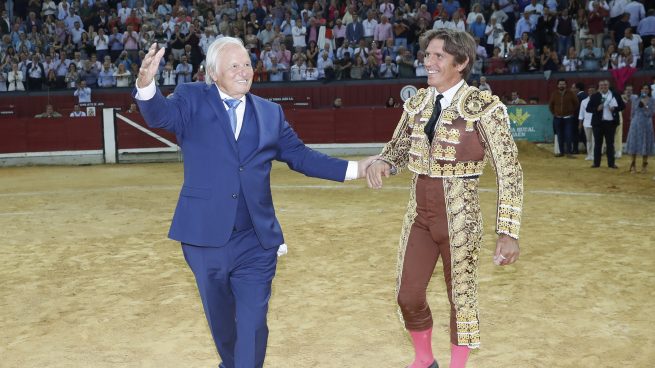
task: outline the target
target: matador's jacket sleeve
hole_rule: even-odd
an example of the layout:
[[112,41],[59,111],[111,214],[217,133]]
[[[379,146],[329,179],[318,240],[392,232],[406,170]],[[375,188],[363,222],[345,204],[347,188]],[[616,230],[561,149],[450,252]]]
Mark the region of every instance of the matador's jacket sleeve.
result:
[[522,169],[518,160],[518,151],[510,130],[510,122],[506,106],[500,102],[496,96],[492,96],[488,91],[479,92],[482,101],[490,99],[494,101],[479,118],[477,126],[485,145],[485,156],[491,163],[496,173],[498,193],[496,229],[497,234],[505,234],[518,240],[523,202],[523,178]]
[[415,95],[405,102],[402,115],[391,140],[385,145],[380,155],[382,159],[390,164],[399,172],[407,166],[409,159],[409,154],[412,143],[412,132],[414,128],[416,119],[428,104],[431,104],[428,111],[431,112],[434,104],[433,99],[433,94],[427,89],[419,89]]

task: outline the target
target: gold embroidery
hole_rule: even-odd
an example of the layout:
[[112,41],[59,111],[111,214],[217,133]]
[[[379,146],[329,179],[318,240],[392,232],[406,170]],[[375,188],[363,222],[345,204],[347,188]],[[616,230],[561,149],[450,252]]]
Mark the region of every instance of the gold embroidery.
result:
[[444,126],[439,126],[436,130],[435,135],[435,139],[438,141],[450,143],[455,144],[459,144],[460,142],[459,137],[460,139],[460,134],[459,130],[454,128],[449,130]]
[[468,87],[459,100],[458,105],[458,110],[466,120],[476,120],[493,109],[497,105],[501,103],[498,97],[493,95],[488,91],[481,91],[475,87]]
[[451,255],[452,300],[456,311],[456,332],[458,344],[476,348],[480,346],[479,324],[477,296],[477,274],[479,253],[481,245],[483,228],[478,196],[478,180],[467,180],[459,178],[445,178],[443,181],[449,232]]
[[498,191],[496,232],[518,239],[520,226],[523,197],[523,180],[522,169],[518,161],[518,152],[509,127],[506,107],[500,103],[491,113],[484,116],[480,119],[479,127],[485,142],[485,156],[490,158],[493,167],[496,172]]

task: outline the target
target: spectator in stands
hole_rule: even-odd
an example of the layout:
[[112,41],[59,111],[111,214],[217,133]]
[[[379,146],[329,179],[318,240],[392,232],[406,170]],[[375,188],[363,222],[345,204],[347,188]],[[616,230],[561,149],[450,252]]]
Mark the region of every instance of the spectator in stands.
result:
[[425,53],[422,49],[417,52],[417,56],[414,62],[415,77],[427,77],[427,71],[425,67],[424,61],[425,57]]
[[386,56],[384,62],[381,66],[380,64],[379,73],[379,78],[386,78],[384,79],[392,78],[396,78],[398,75],[398,69],[397,65],[393,62],[393,60],[391,56]]
[[187,83],[192,81],[192,73],[193,69],[191,64],[189,64],[186,55],[181,55],[181,61],[176,67],[177,84]]
[[551,50],[548,46],[544,46],[542,53],[541,60],[542,70],[547,71],[556,72],[560,70],[561,64],[560,66],[559,56],[556,50]]
[[318,80],[318,71],[317,69],[311,60],[306,61],[306,67],[305,72],[303,76],[303,80],[311,81],[314,80]]
[[519,40],[524,33],[531,34],[533,27],[530,20],[530,13],[528,12],[524,12],[522,18],[517,22],[514,36],[514,40]]
[[99,72],[98,79],[98,87],[105,88],[114,87],[116,83],[116,80],[114,76],[114,72],[109,61],[105,61],[103,65],[103,69]]
[[642,39],[644,45],[651,45],[651,39],[655,37],[655,9],[649,9],[646,17],[639,22],[636,33],[640,35]]
[[358,20],[357,12],[351,15],[353,19],[351,23],[347,23],[346,30],[346,38],[351,44],[355,45],[359,44],[360,39],[364,38],[364,33],[363,24]]
[[55,89],[59,89],[59,82],[54,69],[49,69],[47,77],[46,75],[45,85],[47,89],[51,90]]
[[[571,46],[569,49],[567,54],[562,61],[562,67],[563,71],[568,72],[579,71],[583,61],[578,58],[575,47]],[[590,40],[592,39],[587,39]]]
[[11,65],[11,71],[7,74],[8,91],[25,91],[23,79],[23,72],[18,69],[18,64],[14,62]]
[[294,64],[294,65],[291,66],[290,71],[290,80],[293,81],[299,81],[304,79],[303,77],[305,73],[306,69],[306,65],[305,60],[304,58],[297,58]]
[[557,136],[559,152],[555,157],[560,157],[565,156],[573,158],[571,149],[573,133],[574,128],[577,127],[576,121],[578,105],[579,103],[576,96],[567,86],[566,79],[559,78],[557,85],[557,90],[552,93],[550,98],[549,105],[550,112],[553,116],[553,124],[555,132]]
[[631,27],[636,30],[640,22],[646,15],[644,7],[640,0],[629,0],[627,4],[625,5],[624,10],[626,13],[630,14],[629,21]]
[[526,103],[527,102],[523,99],[519,97],[518,92],[512,90],[510,99],[507,102],[507,104],[512,105],[525,105]]
[[510,50],[510,54],[506,59],[508,72],[511,74],[521,73],[524,72],[525,67],[526,63],[526,55],[521,47],[516,47]]
[[317,67],[318,73],[318,79],[324,79],[328,81],[334,79],[334,63],[332,59],[330,59],[328,53],[325,51],[323,51],[318,61]]
[[28,87],[30,91],[38,91],[42,89],[42,85],[45,80],[46,75],[45,70],[43,66],[40,61],[40,55],[34,54],[32,57],[31,61],[27,66],[27,77]]
[[284,81],[285,77],[285,73],[287,70],[283,65],[279,64],[276,56],[271,56],[269,62],[265,64],[267,70],[269,74],[269,80],[273,82]]
[[479,83],[478,87],[480,91],[488,91],[491,93],[492,93],[492,89],[491,88],[487,81],[485,76],[481,76],[479,79]]
[[630,13],[624,13],[618,21],[616,21],[610,29],[610,33],[615,43],[618,44],[625,35],[625,30],[631,28],[630,21],[629,23]]
[[363,31],[363,37],[368,45],[374,40],[375,31],[378,25],[378,21],[375,18],[376,12],[373,10],[369,10],[366,12],[367,18],[362,21]]
[[396,102],[393,96],[389,96],[389,97],[385,103],[385,107],[388,108],[396,108],[401,106],[400,103]]
[[80,110],[80,105],[75,103],[73,111],[71,112],[69,116],[72,117],[86,117],[86,113],[85,112]]
[[112,33],[109,37],[109,51],[112,61],[117,59],[122,52],[124,48],[123,43],[123,34],[118,32],[118,27],[112,27]]
[[498,22],[496,17],[492,16],[489,23],[485,26],[485,37],[481,39],[486,40],[485,47],[488,55],[492,55],[495,45],[501,42],[503,36],[505,32],[502,24]]
[[643,55],[643,65],[642,63],[643,68],[648,69],[655,69],[655,37],[651,37],[653,38],[650,38],[650,45],[644,50]]
[[601,70],[609,70],[618,68],[618,60],[620,55],[616,49],[616,45],[614,43],[610,43],[605,52],[601,64]]
[[569,16],[567,9],[563,9],[560,14],[556,19],[554,27],[557,38],[557,51],[559,59],[563,58],[566,54],[573,41],[573,37],[577,30],[577,23],[573,18]]
[[396,64],[398,67],[398,77],[403,78],[412,78],[416,76],[416,73],[414,69],[414,58],[411,51],[407,49],[403,46],[400,45],[398,55],[396,58]]
[[86,81],[82,80],[81,80],[78,87],[77,88],[74,92],[74,96],[78,97],[78,102],[81,104],[86,103],[90,103],[91,101],[91,95],[92,93],[91,88],[86,85]]
[[125,52],[126,50],[131,61],[137,61],[139,46],[141,38],[140,34],[134,30],[134,26],[131,24],[126,26],[126,30],[123,34],[122,43],[123,41],[123,48]]
[[161,73],[161,84],[165,86],[172,86],[176,85],[176,72],[173,67],[173,63],[170,61],[166,63],[164,68]]
[[116,81],[116,87],[129,87],[131,84],[131,74],[126,68],[124,63],[120,63],[118,64],[118,68],[114,73],[114,77]]
[[94,64],[91,60],[84,61],[84,68],[80,72],[80,79],[85,80],[87,85],[92,88],[97,86],[98,72]]
[[58,112],[56,112],[51,104],[47,104],[46,107],[46,111],[42,113],[38,114],[37,114],[33,117],[37,118],[59,118],[63,116]]
[[587,107],[589,100],[590,96],[596,93],[596,89],[594,86],[590,86],[587,91],[588,96],[581,100],[578,118],[579,124],[579,129],[583,131],[586,138],[585,144],[586,154],[585,160],[589,161],[593,160],[594,144],[593,132],[591,122],[592,118],[592,114],[587,111]]
[[585,48],[581,50],[580,54],[580,58],[582,62],[582,70],[587,71],[595,71],[600,70],[601,61],[603,56],[602,49],[598,47],[594,47],[594,38],[589,38],[585,40]]
[[335,67],[336,80],[347,79],[350,77],[350,71],[353,64],[350,52],[346,52],[343,56],[343,59],[338,62]]
[[628,28],[624,31],[625,36],[622,38],[618,44],[618,49],[621,50],[625,49],[626,47],[630,48],[632,55],[638,60],[643,50],[643,45],[641,37],[637,34],[633,34],[632,29]]

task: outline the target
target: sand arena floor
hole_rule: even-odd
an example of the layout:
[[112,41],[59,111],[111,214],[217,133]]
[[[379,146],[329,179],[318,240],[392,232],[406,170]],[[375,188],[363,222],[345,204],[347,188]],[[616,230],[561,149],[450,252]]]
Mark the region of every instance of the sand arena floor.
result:
[[[108,166],[0,168],[0,368],[215,367],[218,362],[190,270],[186,266],[178,243],[165,238],[181,181],[181,164],[133,164]],[[480,274],[482,348],[472,354],[469,367],[653,367],[655,358],[654,315],[651,310],[655,297],[655,182],[650,175],[629,175],[627,158],[619,160],[620,170],[590,169],[588,160],[554,159],[551,154],[530,144],[520,144],[526,191],[521,243],[523,253],[517,265],[501,268],[492,265],[495,183],[490,166],[481,180],[486,232]],[[266,368],[341,367],[404,367],[412,358],[411,345],[397,317],[394,296],[397,242],[408,195],[408,174],[388,179],[384,190],[367,190],[363,181],[341,184],[306,178],[277,163],[273,171],[274,200],[291,252],[280,259],[269,315],[270,336]],[[439,267],[435,272],[429,296],[436,323],[433,346],[442,368],[448,366],[447,305]]]

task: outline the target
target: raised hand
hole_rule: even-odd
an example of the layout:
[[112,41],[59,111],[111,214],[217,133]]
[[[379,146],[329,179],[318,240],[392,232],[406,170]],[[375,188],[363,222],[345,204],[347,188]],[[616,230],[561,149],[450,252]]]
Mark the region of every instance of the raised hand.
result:
[[141,66],[139,70],[138,77],[135,85],[139,88],[144,88],[151,84],[157,72],[161,58],[162,58],[165,52],[165,48],[158,49],[157,43],[155,41],[151,46],[148,52],[142,62]]
[[382,186],[382,176],[389,177],[391,169],[391,165],[383,160],[377,160],[370,165],[366,171],[367,181],[369,188],[380,189]]

